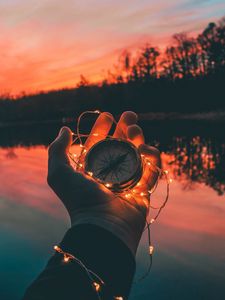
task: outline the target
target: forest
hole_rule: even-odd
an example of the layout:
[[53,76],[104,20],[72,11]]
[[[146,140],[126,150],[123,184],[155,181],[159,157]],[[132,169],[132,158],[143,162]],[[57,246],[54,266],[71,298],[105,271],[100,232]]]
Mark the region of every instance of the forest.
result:
[[211,23],[199,34],[194,38],[185,33],[180,33],[173,35],[171,44],[163,51],[149,43],[134,53],[124,50],[118,59],[118,63],[114,69],[109,71],[106,77],[101,82],[93,84],[84,75],[80,75],[80,82],[76,84],[74,88],[42,92],[32,95],[22,94],[17,99],[3,94],[0,100],[0,125],[22,122],[38,122],[60,120],[77,117],[83,110],[92,109],[106,110],[116,114],[126,110],[133,110],[139,113],[156,112],[168,112],[188,113],[214,111],[225,111],[225,95],[224,91],[225,75],[225,17],[216,23]]

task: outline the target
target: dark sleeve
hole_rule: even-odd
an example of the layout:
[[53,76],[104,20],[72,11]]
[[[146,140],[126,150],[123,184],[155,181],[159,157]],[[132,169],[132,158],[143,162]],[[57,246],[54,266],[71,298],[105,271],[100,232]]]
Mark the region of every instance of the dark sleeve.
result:
[[[102,288],[100,294],[101,300],[113,300],[115,296],[120,296],[127,300],[130,291],[135,271],[135,259],[127,246],[118,238],[108,231],[98,226],[89,224],[85,224],[75,226],[68,230],[59,246],[65,251],[72,254],[84,263],[86,267],[94,272],[102,278],[105,283]],[[84,269],[76,263],[67,263],[63,262],[63,255],[59,253],[55,253],[48,262],[46,267],[34,282],[30,285],[25,294],[23,300],[60,300],[64,299],[68,300],[72,299],[83,300],[91,300],[99,299],[96,294]]]

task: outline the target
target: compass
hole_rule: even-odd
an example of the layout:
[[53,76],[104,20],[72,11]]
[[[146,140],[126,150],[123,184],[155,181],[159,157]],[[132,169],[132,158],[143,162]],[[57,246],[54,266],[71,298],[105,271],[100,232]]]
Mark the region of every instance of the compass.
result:
[[95,179],[103,184],[110,189],[115,192],[122,192],[127,190],[135,186],[140,179],[142,175],[143,170],[142,161],[141,157],[136,147],[131,143],[127,141],[113,138],[108,138],[97,143],[91,147],[87,154],[85,158],[85,166],[84,164],[85,172],[93,174],[92,175]]

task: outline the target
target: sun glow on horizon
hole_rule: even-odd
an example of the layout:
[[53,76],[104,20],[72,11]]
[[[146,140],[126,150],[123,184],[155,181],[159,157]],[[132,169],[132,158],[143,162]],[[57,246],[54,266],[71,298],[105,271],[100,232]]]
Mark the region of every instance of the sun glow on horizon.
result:
[[204,1],[197,2],[181,0],[173,0],[169,2],[165,0],[153,1],[126,0],[122,2],[118,1],[89,0],[82,3],[72,0],[68,0],[64,2],[47,0],[37,4],[34,0],[8,1],[0,2],[0,31],[1,35],[0,44],[1,67],[0,74],[0,94],[8,94],[17,95],[23,92],[29,93],[75,87],[79,81],[81,73],[91,82],[97,83],[105,78],[109,69],[112,70],[118,62],[118,58],[125,49],[134,52],[146,43],[162,48],[169,43],[172,35],[184,31],[195,34],[204,28],[209,22],[216,21],[224,15],[225,9],[225,4],[222,0]]

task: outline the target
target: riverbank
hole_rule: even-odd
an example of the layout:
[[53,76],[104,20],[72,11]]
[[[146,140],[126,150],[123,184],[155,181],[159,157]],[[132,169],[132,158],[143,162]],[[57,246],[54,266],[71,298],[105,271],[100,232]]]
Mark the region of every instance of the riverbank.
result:
[[[160,112],[138,113],[139,121],[195,121],[216,122],[220,123],[221,122],[225,122],[225,111],[209,111],[209,112],[187,113],[170,112],[170,113]],[[58,119],[48,120],[37,121],[33,121],[5,122],[0,123],[0,128],[14,127],[19,126],[40,125],[55,124],[62,123],[66,124],[74,122],[78,119],[74,118],[63,118],[62,120]]]

